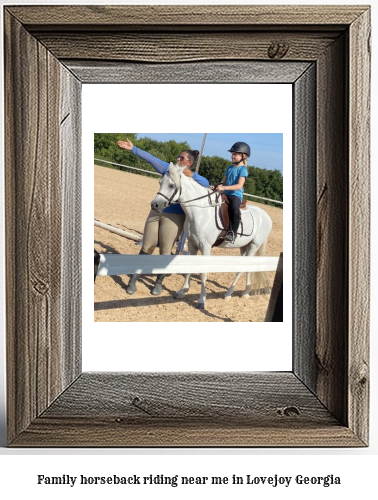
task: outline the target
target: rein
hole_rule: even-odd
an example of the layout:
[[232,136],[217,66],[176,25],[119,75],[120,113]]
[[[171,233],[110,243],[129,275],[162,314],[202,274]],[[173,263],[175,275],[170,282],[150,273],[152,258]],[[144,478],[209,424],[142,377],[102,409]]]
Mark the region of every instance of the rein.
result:
[[[209,197],[213,194],[216,194],[215,190],[214,192],[205,194],[205,195],[192,199],[188,200],[172,202],[169,203],[171,204],[185,204],[202,199],[207,197],[211,198]],[[219,206],[223,203],[218,203],[215,205],[210,202],[210,206]],[[181,193],[181,188],[180,190],[180,195]]]
[[[172,202],[172,201],[174,197],[178,191],[178,190],[177,186],[171,197],[169,198],[165,195],[159,191],[159,192],[156,194],[161,196],[167,200],[169,204],[170,205],[174,203],[179,203],[177,202]],[[180,191],[181,193],[181,188]]]

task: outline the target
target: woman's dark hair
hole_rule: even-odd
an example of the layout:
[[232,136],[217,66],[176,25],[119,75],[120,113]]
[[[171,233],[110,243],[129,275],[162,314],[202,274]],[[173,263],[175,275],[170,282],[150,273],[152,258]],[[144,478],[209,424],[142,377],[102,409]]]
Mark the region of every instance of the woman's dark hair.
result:
[[185,150],[181,151],[184,152],[188,154],[189,161],[190,161],[194,164],[196,160],[199,155],[199,151],[197,150]]

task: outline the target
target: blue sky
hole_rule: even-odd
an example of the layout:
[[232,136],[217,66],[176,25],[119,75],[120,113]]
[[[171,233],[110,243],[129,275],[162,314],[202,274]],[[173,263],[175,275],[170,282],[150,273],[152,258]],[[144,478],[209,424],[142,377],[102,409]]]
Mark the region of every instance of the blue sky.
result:
[[[271,170],[277,169],[283,172],[283,134],[277,133],[243,133],[239,134],[233,133],[207,133],[203,154],[206,156],[219,156],[228,159],[232,158],[228,151],[235,142],[242,141],[248,143],[251,148],[251,156],[249,160],[249,164],[254,166]],[[178,142],[186,141],[190,145],[191,149],[196,149],[200,151],[204,135],[203,133],[140,133],[137,137],[148,137],[152,139],[165,142],[173,139]]]

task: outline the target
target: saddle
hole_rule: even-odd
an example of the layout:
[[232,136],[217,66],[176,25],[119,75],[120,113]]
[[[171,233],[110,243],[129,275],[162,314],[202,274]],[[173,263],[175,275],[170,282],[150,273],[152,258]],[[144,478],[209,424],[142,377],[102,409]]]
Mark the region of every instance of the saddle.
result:
[[[229,202],[227,196],[223,193],[219,193],[216,198],[216,203],[222,203],[215,209],[215,219],[216,225],[220,232],[216,241],[212,246],[219,246],[224,241],[224,237],[228,231],[229,223],[228,206]],[[249,236],[253,233],[254,222],[252,214],[249,210],[246,210],[247,204],[247,200],[243,199],[240,208],[240,213],[241,217],[237,235],[242,235]]]

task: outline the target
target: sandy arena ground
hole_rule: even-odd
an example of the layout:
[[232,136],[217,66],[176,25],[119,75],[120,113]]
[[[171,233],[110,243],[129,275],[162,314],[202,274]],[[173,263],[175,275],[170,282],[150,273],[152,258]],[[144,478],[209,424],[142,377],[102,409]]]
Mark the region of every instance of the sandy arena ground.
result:
[[[232,282],[234,275],[230,273],[208,273],[206,310],[197,310],[195,306],[200,294],[200,275],[192,275],[190,290],[183,300],[174,300],[172,295],[180,289],[184,280],[183,275],[172,275],[164,278],[162,295],[155,297],[150,294],[156,276],[142,276],[137,283],[137,292],[130,297],[125,290],[129,279],[127,275],[97,277],[94,289],[94,320],[98,322],[259,322],[264,321],[270,295],[253,296],[246,300],[239,297],[245,287],[245,277],[241,276],[231,300],[224,300],[223,295]],[[94,166],[94,218],[102,222],[137,235],[142,235],[145,221],[150,209],[150,203],[158,191],[158,178],[151,178],[102,167]],[[140,246],[134,241],[94,226],[94,248],[101,253],[116,253],[133,255],[139,253]],[[267,256],[278,256],[283,248],[283,209],[262,205],[255,203],[268,212],[273,222],[273,228],[269,239],[267,251]],[[238,250],[214,248],[212,255],[240,255]],[[270,273],[272,284],[275,273]],[[158,254],[158,248],[154,253]]]

